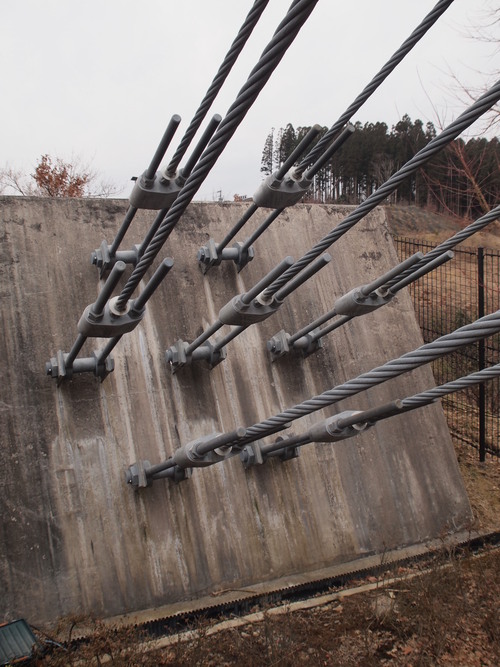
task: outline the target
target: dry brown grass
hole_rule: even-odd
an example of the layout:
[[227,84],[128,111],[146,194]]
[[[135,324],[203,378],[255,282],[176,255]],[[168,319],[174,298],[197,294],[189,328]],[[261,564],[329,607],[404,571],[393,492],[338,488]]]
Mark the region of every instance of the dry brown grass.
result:
[[[454,216],[439,214],[427,209],[414,206],[394,206],[390,205],[384,207],[387,217],[390,230],[393,234],[428,241],[432,243],[439,243],[450,237],[473,221]],[[495,221],[489,225],[482,231],[472,236],[467,242],[468,247],[476,247],[480,246],[500,249],[500,221]]]
[[455,442],[455,448],[461,472],[474,515],[474,529],[484,532],[500,531],[500,459],[489,456],[483,464],[479,460],[477,450],[466,444]]

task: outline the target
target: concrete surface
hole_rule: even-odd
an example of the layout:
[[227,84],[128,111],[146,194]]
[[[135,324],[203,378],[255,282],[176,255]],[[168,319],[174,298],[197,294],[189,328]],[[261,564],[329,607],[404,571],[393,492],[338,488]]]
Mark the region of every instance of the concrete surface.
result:
[[[398,262],[381,211],[374,212],[332,247],[333,262],[286,301],[276,316],[249,329],[228,346],[228,359],[211,371],[205,365],[186,367],[173,376],[165,365],[164,352],[177,338],[191,340],[216,319],[218,311],[232,296],[249,288],[288,253],[298,258],[345,217],[346,209],[330,206],[299,205],[284,213],[255,245],[256,259],[238,275],[230,263],[202,275],[196,264],[196,251],[211,236],[220,241],[249,204],[198,203],[190,207],[159,256],[174,256],[175,266],[150,303],[143,323],[120,342],[114,352],[115,370],[102,384],[86,374],[58,387],[45,373],[45,362],[60,349],[67,352],[75,340],[77,319],[99,291],[98,271],[90,265],[90,253],[105,239],[111,243],[128,204],[118,200],[60,200],[0,197],[0,278],[2,383],[0,389],[0,481],[3,501],[0,522],[0,619],[24,617],[31,623],[47,623],[72,612],[105,617],[196,598],[227,588],[239,588],[422,542],[465,527],[472,516],[441,409],[437,405],[384,421],[360,436],[334,445],[307,445],[297,460],[244,470],[237,457],[206,470],[195,470],[191,479],[176,486],[166,479],[136,493],[123,482],[126,468],[140,457],[159,463],[184,443],[215,430],[226,431],[256,423],[422,344],[408,294],[375,313],[357,319],[325,338],[324,349],[307,359],[287,357],[270,364],[265,341],[282,327],[291,333],[330,308],[336,296],[379,275]],[[294,423],[291,432],[300,433],[317,420],[345,409],[363,409],[429,388],[434,384],[429,368],[422,368]],[[121,249],[140,241],[155,214],[142,211],[133,223]],[[247,235],[266,217],[263,209],[248,223]],[[102,347],[103,340],[88,340],[83,353]]]

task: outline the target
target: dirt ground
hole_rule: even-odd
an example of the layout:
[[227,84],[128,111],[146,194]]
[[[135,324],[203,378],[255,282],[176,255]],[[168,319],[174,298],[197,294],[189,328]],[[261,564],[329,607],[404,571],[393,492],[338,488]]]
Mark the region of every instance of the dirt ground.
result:
[[479,462],[478,453],[476,449],[466,444],[456,444],[455,448],[462,475],[475,518],[473,528],[481,531],[491,532],[500,530],[500,459],[488,456],[484,463]]

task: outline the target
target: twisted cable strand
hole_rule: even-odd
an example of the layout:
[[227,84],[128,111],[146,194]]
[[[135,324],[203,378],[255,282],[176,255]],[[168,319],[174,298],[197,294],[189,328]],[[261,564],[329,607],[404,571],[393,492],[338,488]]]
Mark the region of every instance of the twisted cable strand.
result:
[[254,4],[241,27],[227,54],[218,71],[185,133],[166,170],[170,173],[175,172],[188,147],[201,124],[214,100],[221,88],[268,3],[270,0],[255,0]]
[[294,2],[272,38],[239,94],[208,145],[195,168],[189,177],[139,262],[130,276],[116,303],[116,308],[124,309],[128,300],[189,204],[246,114],[304,23],[312,12],[318,0],[300,0]]
[[272,284],[268,289],[270,294],[281,287],[321,254],[395,190],[403,180],[416,171],[427,161],[468,127],[500,99],[500,80],[493,87],[482,96],[453,122],[419,151],[384,183],[328,234]]
[[[368,418],[367,412],[362,412],[352,417],[352,424],[359,423],[366,421],[372,424],[380,420],[400,414],[405,411],[410,411],[427,405],[434,402],[441,397],[480,383],[484,383],[500,376],[500,363],[494,366],[444,384],[430,390],[415,395],[394,403],[397,407],[397,411],[389,411],[384,414],[383,412],[376,418]],[[265,454],[285,450],[292,446],[301,446],[311,442],[307,433],[279,442],[272,443],[261,447],[261,453]]]
[[[396,411],[380,412],[380,415],[375,418],[369,418],[367,414],[371,411],[360,413],[347,420],[342,420],[343,422],[352,420],[351,424],[360,423],[367,421],[373,424],[377,421],[425,406],[434,402],[441,397],[496,378],[500,377],[500,364],[488,368],[468,375],[447,383],[396,402],[393,404],[397,406]],[[284,441],[261,447],[261,452],[264,453],[285,449],[291,446],[306,444],[310,442],[307,434],[296,436]]]
[[459,348],[494,334],[500,331],[500,310],[435,340],[422,346],[342,384],[248,428],[247,437],[248,441],[256,440],[267,435],[270,430],[333,404],[343,399],[366,390],[418,367],[426,364]]
[[299,170],[304,170],[306,167],[317,159],[332,139],[353,116],[386,78],[404,58],[446,10],[452,4],[453,0],[440,0],[432,10],[393,55],[379,72],[358,96],[339,119],[335,123],[325,134],[310,153],[305,157],[303,161],[299,166]]
[[402,400],[403,406],[406,410],[414,409],[429,404],[446,395],[452,393],[462,390],[480,383],[483,383],[500,376],[500,363],[496,365],[462,377],[426,391],[420,393],[406,398]]

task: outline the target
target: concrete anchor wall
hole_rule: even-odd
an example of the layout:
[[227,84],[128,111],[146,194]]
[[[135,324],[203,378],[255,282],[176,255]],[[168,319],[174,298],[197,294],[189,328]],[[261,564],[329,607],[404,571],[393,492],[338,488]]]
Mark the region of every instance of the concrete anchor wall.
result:
[[[284,213],[255,245],[257,258],[238,275],[231,262],[202,275],[195,261],[197,249],[211,236],[220,241],[249,204],[196,203],[190,207],[160,255],[175,257],[174,268],[150,302],[144,321],[114,349],[115,370],[102,384],[84,374],[59,387],[45,375],[44,363],[60,349],[67,352],[75,340],[77,319],[99,291],[97,272],[88,259],[104,238],[111,243],[128,203],[115,200],[57,200],[1,197],[0,202],[0,279],[2,380],[0,398],[2,512],[0,518],[0,618],[8,621],[21,615],[33,623],[48,622],[74,611],[108,616],[194,598],[227,588],[237,588],[423,541],[463,527],[472,517],[441,408],[437,405],[387,420],[356,438],[333,445],[307,445],[297,460],[244,470],[237,457],[208,469],[194,471],[191,479],[176,486],[166,479],[136,493],[124,483],[124,472],[135,459],[163,460],[180,446],[200,436],[258,422],[422,344],[409,296],[405,292],[383,309],[353,321],[325,338],[323,350],[309,358],[287,357],[270,364],[265,342],[282,327],[291,333],[329,309],[337,296],[380,275],[398,262],[380,210],[373,213],[332,247],[332,263],[290,297],[274,317],[249,329],[228,346],[228,359],[211,371],[204,365],[186,367],[173,376],[165,365],[164,352],[177,338],[191,340],[216,319],[218,311],[232,296],[249,288],[287,254],[298,258],[347,214],[343,207],[299,205]],[[318,420],[345,409],[365,409],[434,386],[430,368],[422,368],[294,423],[291,431],[299,433]],[[153,214],[141,211],[127,235],[122,249],[141,241]],[[103,346],[103,340],[87,341],[84,354]],[[248,226],[248,235],[269,211],[262,210]]]

